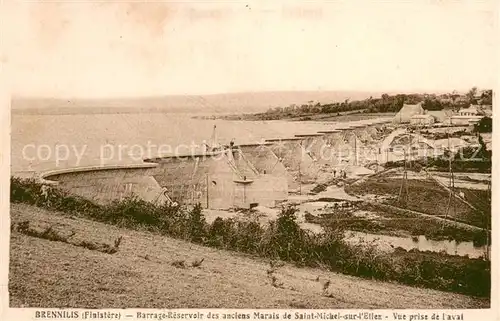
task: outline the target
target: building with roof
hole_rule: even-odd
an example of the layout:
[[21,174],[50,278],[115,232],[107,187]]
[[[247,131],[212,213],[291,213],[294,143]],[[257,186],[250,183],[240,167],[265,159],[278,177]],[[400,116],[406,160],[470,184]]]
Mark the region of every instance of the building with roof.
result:
[[460,116],[475,116],[482,115],[483,113],[479,105],[470,105],[469,107],[460,109],[459,113],[457,114]]
[[449,122],[450,125],[461,126],[472,126],[481,120],[487,114],[480,105],[470,105],[469,107],[460,109],[458,115],[454,115],[450,117]]
[[396,124],[410,123],[410,120],[412,116],[417,115],[423,115],[425,112],[422,106],[422,102],[421,102],[417,104],[404,104],[398,113],[394,117],[392,122]]

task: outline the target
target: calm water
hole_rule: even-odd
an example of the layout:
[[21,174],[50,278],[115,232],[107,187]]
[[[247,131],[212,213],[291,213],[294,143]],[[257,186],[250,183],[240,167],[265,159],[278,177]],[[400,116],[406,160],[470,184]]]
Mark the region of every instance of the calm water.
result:
[[379,247],[389,250],[398,247],[404,248],[406,250],[416,249],[420,251],[445,252],[450,255],[468,256],[471,258],[478,258],[484,256],[487,250],[486,246],[477,247],[471,242],[458,242],[454,240],[448,241],[449,240],[437,241],[428,239],[423,235],[419,236],[418,239],[415,239],[407,237],[400,237],[384,235],[377,235],[368,233],[356,232],[348,232],[347,239],[354,243],[361,241],[366,242],[374,242]]
[[[209,141],[214,126],[216,126],[220,143],[228,143],[232,138],[237,143],[259,142],[263,139],[270,138],[290,137],[300,133],[315,133],[319,130],[333,129],[338,124],[330,122],[240,121],[209,120],[193,119],[189,114],[96,114],[94,115],[12,115],[12,124],[11,167],[13,172],[31,170],[41,170],[98,164],[127,163],[140,161],[139,155],[154,156],[158,153],[158,146],[163,145],[162,153],[168,153],[169,146],[172,151],[179,145],[201,144],[203,140]],[[187,146],[178,150],[184,152],[189,150]],[[77,155],[82,155],[80,162]],[[58,154],[60,161],[56,162]],[[134,161],[133,155],[138,155]]]

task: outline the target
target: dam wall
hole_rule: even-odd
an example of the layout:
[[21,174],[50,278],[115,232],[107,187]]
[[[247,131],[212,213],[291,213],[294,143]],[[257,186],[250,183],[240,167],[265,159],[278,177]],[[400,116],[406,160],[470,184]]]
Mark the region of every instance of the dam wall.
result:
[[362,165],[373,162],[376,158],[376,154],[379,152],[377,147],[378,141],[378,132],[373,126],[367,125],[360,124],[356,125],[346,126],[335,130],[327,131],[321,131],[330,149],[325,150],[325,157],[329,160],[328,164],[332,166],[343,165]]
[[321,132],[318,132],[323,134],[327,145],[332,149],[336,149],[337,147],[341,145],[343,135],[342,131],[338,130],[331,130],[329,131],[319,131]]
[[160,186],[152,176],[152,170],[157,166],[153,164],[137,164],[139,165],[105,166],[97,166],[58,170],[43,173],[41,176],[42,182],[56,186],[68,192],[91,200],[99,204],[106,204],[116,200],[121,200],[127,197],[136,196],[143,200],[151,202],[164,202],[166,199]]
[[253,144],[239,145],[238,147],[249,163],[253,164],[254,168],[258,171],[260,180],[255,180],[256,186],[262,186],[257,188],[256,194],[260,194],[259,190],[265,192],[261,196],[262,199],[268,198],[268,194],[277,200],[285,200],[288,196],[288,188],[298,188],[298,183],[293,181],[293,177],[287,170],[284,165],[271,149],[272,143],[265,143],[263,144]]
[[275,207],[281,202],[288,200],[288,184],[287,177],[281,177],[270,174],[262,174],[250,184],[248,186],[248,198],[242,201],[243,207],[247,208],[252,204],[257,204],[269,207]]
[[[288,191],[298,189],[301,183],[317,182],[323,178],[328,178],[332,170],[329,166],[348,165],[366,165],[373,161],[371,157],[366,157],[364,147],[377,147],[379,156],[376,162],[387,161],[387,151],[381,153],[382,137],[387,134],[382,123],[337,124],[337,128],[312,134],[299,134],[291,138],[268,139],[266,143],[240,145],[210,153],[194,155],[180,155],[146,159],[143,164],[131,165],[77,168],[47,172],[42,177],[46,183],[56,184],[66,191],[95,201],[102,204],[134,195],[146,201],[168,201],[169,197],[178,203],[191,204],[201,203],[204,208],[223,209],[238,207],[247,208],[256,204],[267,206],[274,206],[288,197]],[[356,148],[362,151],[355,156]]]
[[283,163],[286,169],[290,173],[292,180],[298,182],[299,180],[305,183],[316,179],[321,168],[321,167],[306,150],[303,145],[302,138],[294,137],[296,138],[276,139],[270,139],[265,141],[273,143],[270,147],[273,152]]
[[[278,178],[272,175],[266,174],[261,176],[257,179],[252,181],[235,181],[233,185],[232,195],[232,202],[231,207],[238,208],[248,208],[259,205],[269,207],[275,207],[281,202],[288,200],[288,183],[285,177]],[[226,208],[224,207],[214,207],[217,208]]]
[[328,141],[324,134],[320,133],[316,134],[299,134],[295,136],[302,139],[303,145],[306,150],[310,155],[312,159],[320,165],[332,165],[332,161],[331,156],[333,152],[331,148],[328,143]]
[[225,161],[223,155],[211,155],[207,154],[202,156],[170,157],[164,157],[144,160],[148,163],[155,163],[158,165],[154,170],[152,174],[161,187],[166,188],[168,194],[172,200],[182,204],[194,204],[201,203],[204,207],[208,207],[207,200],[207,190],[210,194],[211,204],[216,204],[222,202],[225,186],[225,182],[236,177]]
[[286,177],[280,177],[270,174],[260,174],[253,164],[249,162],[246,155],[239,149],[235,148],[209,154],[163,157],[145,160],[145,162],[158,164],[152,174],[161,187],[165,187],[172,200],[185,204],[195,204],[200,203],[203,207],[213,209],[248,208],[253,204],[269,206],[274,206],[277,202],[288,198],[288,187]]
[[367,126],[366,131],[367,129],[367,133],[375,140],[378,140],[379,134],[377,127],[374,125],[369,125],[371,126]]
[[271,148],[272,144],[270,143],[266,143],[264,144],[252,144],[238,145],[238,147],[246,158],[252,164],[259,174],[273,174],[279,176],[286,174],[286,169],[279,159],[274,153]]
[[373,142],[373,138],[369,133],[367,127],[367,126],[360,125],[353,128],[355,129],[353,130],[359,140],[363,143],[371,143]]

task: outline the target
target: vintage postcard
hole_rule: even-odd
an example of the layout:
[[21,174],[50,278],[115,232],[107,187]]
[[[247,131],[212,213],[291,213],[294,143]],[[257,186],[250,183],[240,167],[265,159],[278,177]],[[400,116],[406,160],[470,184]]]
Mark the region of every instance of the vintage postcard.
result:
[[493,129],[497,79],[498,1],[138,1],[86,0],[70,1],[14,0],[1,3],[2,43],[0,62],[3,70],[2,159],[2,320],[194,320],[456,320],[497,319],[497,223],[494,218],[494,195]]

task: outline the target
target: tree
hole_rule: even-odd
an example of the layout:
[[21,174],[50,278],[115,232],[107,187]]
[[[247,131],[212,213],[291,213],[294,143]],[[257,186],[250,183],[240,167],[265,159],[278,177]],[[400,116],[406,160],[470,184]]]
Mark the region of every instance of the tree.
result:
[[458,97],[459,99],[460,95],[455,89],[451,94],[450,97],[452,99],[452,103],[455,104]]
[[473,87],[467,92],[466,96],[469,102],[469,103],[474,104],[476,103],[476,99],[475,98],[477,94],[477,87]]
[[493,91],[491,90],[484,90],[481,96],[481,104],[486,105],[492,105]]
[[189,234],[191,241],[201,243],[206,233],[206,221],[202,209],[201,204],[197,203],[194,207],[189,213],[189,221],[188,223],[190,227]]
[[487,117],[483,117],[474,127],[474,131],[480,133],[491,133],[492,131],[492,118],[485,116]]
[[430,98],[426,98],[423,103],[422,106],[425,110],[429,110],[433,111],[438,110],[442,110],[443,108],[443,107],[440,101],[435,98],[436,97],[432,98],[428,97]]

